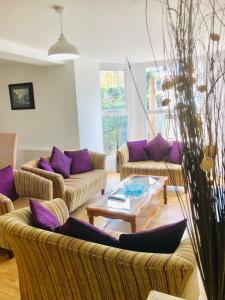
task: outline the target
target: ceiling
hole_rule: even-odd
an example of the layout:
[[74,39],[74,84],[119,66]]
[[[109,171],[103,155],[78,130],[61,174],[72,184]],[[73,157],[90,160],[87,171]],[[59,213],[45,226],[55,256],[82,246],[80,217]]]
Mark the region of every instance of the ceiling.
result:
[[[59,35],[59,22],[58,15],[51,8],[52,5],[61,5],[65,7],[63,19],[65,36],[78,48],[82,57],[87,57],[102,62],[124,62],[126,55],[132,62],[141,62],[153,60],[147,36],[145,24],[145,0],[50,0],[0,0],[1,7],[0,30],[0,58],[2,58],[1,52],[4,54],[1,44],[8,43],[7,52],[12,51],[15,56],[17,51],[22,53],[22,48],[27,50],[23,57],[30,55],[34,57],[38,54],[40,60],[45,60],[47,56],[47,50],[57,39]],[[162,36],[161,32],[162,14],[161,4],[155,0],[150,0],[149,19],[150,28],[157,59],[162,59],[163,55],[162,48]]]

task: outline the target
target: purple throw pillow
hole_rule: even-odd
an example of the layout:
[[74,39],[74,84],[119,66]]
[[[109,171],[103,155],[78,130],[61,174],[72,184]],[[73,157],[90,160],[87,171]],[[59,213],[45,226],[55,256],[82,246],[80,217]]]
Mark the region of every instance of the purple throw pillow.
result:
[[145,150],[148,154],[149,158],[150,158],[156,161],[160,161],[162,159],[168,154],[171,147],[171,146],[168,141],[165,140],[161,135],[162,134],[157,134],[157,136],[152,139],[144,148]]
[[127,144],[129,152],[129,162],[144,161],[148,159],[147,155],[144,149],[144,148],[147,144],[147,140],[141,140],[139,141],[135,141],[127,142]]
[[52,231],[54,232],[57,227],[61,226],[60,222],[59,221],[53,213],[52,213],[45,207],[40,203],[39,202],[34,200],[30,200],[30,205],[32,221],[34,226],[41,229],[45,230]]
[[59,227],[54,230],[58,233],[66,235],[72,237],[84,240],[109,246],[116,247],[118,246],[118,240],[105,232],[102,230],[84,221],[73,217],[69,217],[66,222],[66,223]]
[[60,174],[65,178],[69,178],[70,174],[70,170],[72,159],[67,156],[60,150],[54,146],[52,152],[50,160],[51,164],[52,167],[55,172]]
[[42,158],[41,157],[38,163],[38,166],[39,168],[50,172],[54,172],[54,171],[50,164],[46,159]]
[[187,224],[187,220],[186,219],[176,223],[163,226],[157,228],[152,230],[129,234],[121,234],[119,240],[119,248],[135,251],[141,252],[156,253],[172,253],[176,250],[179,245],[181,240]]
[[171,162],[175,164],[180,164],[182,163],[182,159],[183,145],[181,142],[175,141],[174,141],[170,150],[169,156],[170,162]]
[[71,168],[70,167],[71,174],[76,174],[86,172],[93,170],[93,167],[90,154],[88,150],[89,149],[81,149],[83,150],[71,151],[64,151],[65,155],[72,159]]
[[19,197],[16,191],[14,177],[13,170],[11,166],[7,166],[7,167],[0,170],[0,193],[4,195],[12,200],[15,200]]

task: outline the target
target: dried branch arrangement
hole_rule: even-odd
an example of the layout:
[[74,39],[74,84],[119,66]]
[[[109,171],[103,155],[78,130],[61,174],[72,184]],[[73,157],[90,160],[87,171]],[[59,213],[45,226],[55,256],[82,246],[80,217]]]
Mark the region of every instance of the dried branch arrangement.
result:
[[183,143],[183,170],[187,183],[187,193],[185,201],[177,189],[177,194],[184,214],[189,220],[189,232],[193,247],[208,300],[225,300],[225,294],[225,176],[224,171],[225,127],[225,56],[223,51],[225,22],[225,4],[216,0],[180,0],[176,1],[166,0],[163,6],[167,22],[164,30],[165,50],[166,55],[170,62],[170,75],[162,87],[165,93],[165,99],[162,103],[170,109],[170,98],[175,96],[176,104],[176,111],[179,127],[175,127],[176,133],[180,135]]

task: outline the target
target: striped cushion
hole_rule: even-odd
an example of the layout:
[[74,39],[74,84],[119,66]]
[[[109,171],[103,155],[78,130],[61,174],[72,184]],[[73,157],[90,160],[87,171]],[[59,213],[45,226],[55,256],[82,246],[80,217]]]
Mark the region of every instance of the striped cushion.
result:
[[66,190],[64,197],[64,199],[67,205],[67,207],[70,213],[71,212],[75,210],[75,209],[79,207],[92,197],[101,190],[105,188],[106,182],[106,177],[107,179],[106,172],[103,170],[92,170],[94,171],[86,172],[81,174],[73,175],[68,179],[65,180],[65,184]]

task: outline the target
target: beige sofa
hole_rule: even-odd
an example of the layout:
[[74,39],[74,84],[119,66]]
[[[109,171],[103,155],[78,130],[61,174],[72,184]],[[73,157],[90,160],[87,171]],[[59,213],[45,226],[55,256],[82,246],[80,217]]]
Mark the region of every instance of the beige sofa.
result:
[[[107,177],[107,173],[105,170],[105,156],[106,155],[94,152],[89,152],[91,156],[92,164],[93,164],[94,170],[80,174],[72,175],[68,179],[64,179],[62,175],[55,173],[46,171],[38,168],[38,164],[39,158],[26,163],[22,167],[23,170],[36,174],[52,181],[53,185],[53,194],[54,198],[61,198],[65,201],[68,208],[69,212],[73,211],[83,204],[101,190],[103,194],[106,184]],[[49,160],[49,156],[47,159]]]
[[[197,266],[191,244],[189,239],[183,239],[177,250],[172,254],[142,253],[114,248],[38,229],[31,226],[30,210],[25,208],[0,217],[0,227],[3,231],[3,235],[13,249],[17,263],[20,281],[20,292],[22,300],[87,300],[91,299],[100,300],[146,300],[150,291],[154,290],[183,298],[187,300],[198,300],[198,285]],[[69,212],[64,202],[60,198],[43,203],[64,223],[69,216]],[[119,232],[113,234],[119,237]]]
[[117,172],[120,172],[120,176],[121,180],[125,179],[127,177],[132,174],[147,175],[164,176],[168,176],[168,185],[180,186],[184,186],[186,188],[182,169],[181,165],[168,162],[164,161],[159,161],[157,162],[152,160],[144,161],[133,162],[129,162],[129,151],[126,143],[118,149],[117,154]]
[[[4,215],[20,208],[25,207],[29,205],[28,200],[30,198],[36,199],[40,201],[53,199],[53,189],[51,181],[37,175],[25,171],[19,170],[14,170],[14,176],[16,191],[19,197],[13,201],[4,195],[0,193],[0,216]],[[9,250],[9,256],[12,256],[12,252],[10,251],[10,247],[7,242],[3,237],[0,231],[0,247]]]

